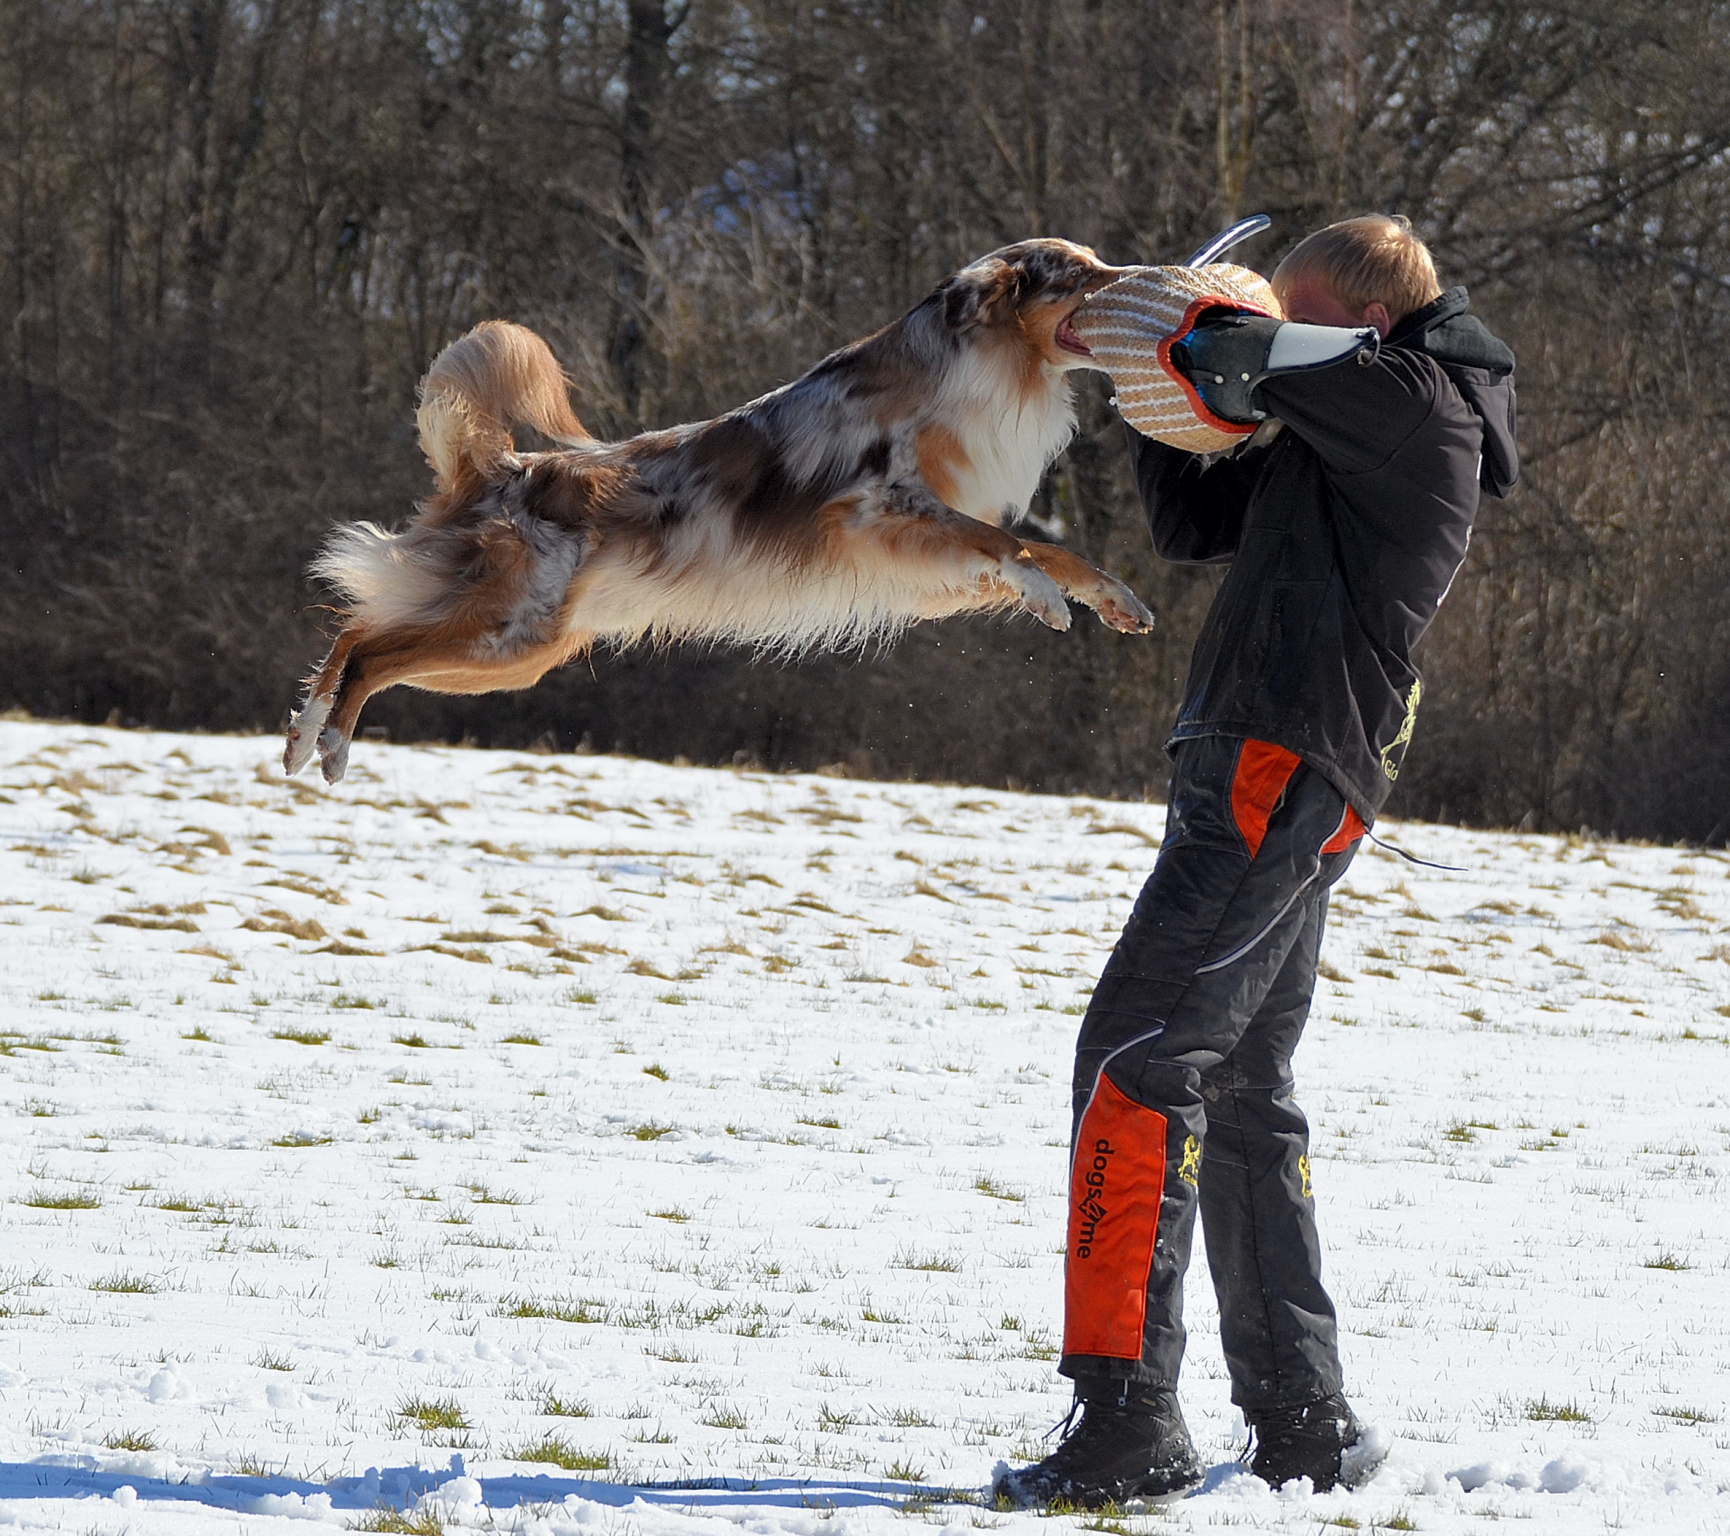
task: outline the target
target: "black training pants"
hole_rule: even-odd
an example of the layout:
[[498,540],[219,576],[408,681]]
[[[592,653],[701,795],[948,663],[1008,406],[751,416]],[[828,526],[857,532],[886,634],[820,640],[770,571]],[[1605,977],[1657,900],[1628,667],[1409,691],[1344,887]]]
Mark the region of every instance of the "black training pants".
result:
[[1093,995],[1077,1045],[1063,1374],[1174,1388],[1184,1345],[1182,1287],[1198,1205],[1216,1291],[1233,1401],[1251,1414],[1329,1396],[1342,1386],[1334,1311],[1320,1280],[1320,1254],[1310,1186],[1307,1121],[1292,1099],[1291,1061],[1310,1008],[1330,886],[1350,863],[1364,826],[1330,782],[1282,747],[1233,737],[1204,737],[1179,744],[1162,851]]

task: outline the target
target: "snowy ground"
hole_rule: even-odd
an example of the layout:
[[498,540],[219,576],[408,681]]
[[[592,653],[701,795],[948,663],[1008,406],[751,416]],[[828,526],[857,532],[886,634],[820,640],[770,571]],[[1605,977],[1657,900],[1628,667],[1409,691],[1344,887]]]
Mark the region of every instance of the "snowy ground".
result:
[[[350,781],[333,793],[280,778],[277,743],[6,722],[0,742],[0,1528],[149,1533],[287,1532],[296,1518],[383,1529],[661,1536],[883,1536],[917,1522],[1033,1533],[1039,1518],[980,1506],[994,1464],[1039,1455],[1069,1396],[1056,1374],[1069,1054],[1079,1011],[1157,846],[1160,807],[574,758],[357,745]],[[1730,1530],[1729,862],[1715,853],[1398,825],[1388,835],[1470,873],[1424,871],[1372,850],[1344,878],[1299,1079],[1314,1126],[1316,1181],[1355,1405],[1396,1440],[1385,1470],[1358,1493],[1276,1495],[1241,1471],[1199,1243],[1183,1404],[1213,1475],[1199,1497],[1102,1526],[1120,1535],[1232,1526],[1550,1532]]]

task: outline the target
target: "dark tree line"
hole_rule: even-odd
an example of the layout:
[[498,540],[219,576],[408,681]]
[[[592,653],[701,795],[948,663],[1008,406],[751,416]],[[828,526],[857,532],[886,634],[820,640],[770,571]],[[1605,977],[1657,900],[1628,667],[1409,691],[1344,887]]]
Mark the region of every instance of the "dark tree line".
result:
[[[907,307],[949,268],[1028,233],[1063,233],[1117,260],[1174,260],[1235,215],[1265,209],[1276,224],[1245,256],[1266,269],[1306,229],[1367,208],[1406,211],[1520,358],[1526,480],[1513,499],[1485,507],[1471,557],[1423,653],[1429,695],[1395,812],[1720,841],[1730,829],[1730,540],[1725,527],[1730,286],[1730,10],[1701,0],[1383,0],[494,0],[0,0],[0,702],[47,713],[211,728],[276,727],[320,644],[320,597],[299,574],[332,521],[399,518],[429,485],[410,424],[415,380],[442,345],[480,318],[508,315],[542,331],[574,375],[584,420],[608,434],[707,415],[784,380]],[[457,700],[398,691],[371,713],[397,735],[608,748],[1132,794],[1164,787],[1161,744],[1213,578],[1152,561],[1103,386],[1082,387],[1083,432],[1049,477],[1034,516],[1069,544],[1130,578],[1162,616],[1153,638],[1117,638],[1083,617],[1068,637],[1000,621],[927,626],[890,652],[774,668],[731,653],[601,656],[524,694]]]

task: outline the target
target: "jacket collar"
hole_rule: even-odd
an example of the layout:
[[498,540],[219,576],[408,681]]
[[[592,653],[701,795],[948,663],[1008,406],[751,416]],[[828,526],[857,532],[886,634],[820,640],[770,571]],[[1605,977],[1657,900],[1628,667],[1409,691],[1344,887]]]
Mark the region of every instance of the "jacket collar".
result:
[[1423,352],[1442,364],[1481,369],[1499,377],[1512,373],[1515,363],[1513,352],[1469,311],[1469,294],[1464,287],[1454,287],[1398,323],[1383,344]]

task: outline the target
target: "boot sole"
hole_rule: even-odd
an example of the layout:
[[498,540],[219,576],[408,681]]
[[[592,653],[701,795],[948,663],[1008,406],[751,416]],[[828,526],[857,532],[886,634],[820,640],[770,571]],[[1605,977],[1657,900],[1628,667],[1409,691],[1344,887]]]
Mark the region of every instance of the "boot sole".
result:
[[1046,1501],[1016,1488],[1012,1475],[993,1486],[993,1499],[1003,1501],[1018,1509],[1050,1508],[1060,1505],[1079,1511],[1091,1512],[1117,1507],[1126,1509],[1149,1508],[1181,1501],[1199,1490],[1205,1484],[1205,1471],[1198,1471],[1192,1479],[1176,1487],[1159,1490],[1151,1489],[1138,1482],[1084,1492],[1063,1492]]
[[1123,1497],[1123,1502],[1130,1507],[1155,1507],[1178,1502],[1186,1499],[1202,1488],[1205,1482],[1205,1473],[1198,1473],[1193,1480],[1162,1492],[1128,1492]]

